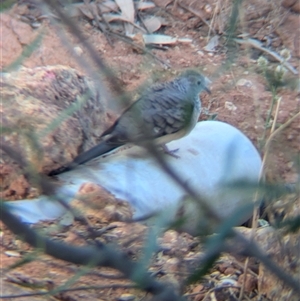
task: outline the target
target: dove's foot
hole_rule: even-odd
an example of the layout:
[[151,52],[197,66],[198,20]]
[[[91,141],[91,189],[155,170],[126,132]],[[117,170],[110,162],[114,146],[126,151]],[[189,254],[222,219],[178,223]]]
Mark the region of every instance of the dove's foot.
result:
[[162,147],[162,148],[165,153],[177,159],[181,157],[175,154],[179,149],[179,148],[173,150],[169,150],[167,146],[164,144],[160,146]]

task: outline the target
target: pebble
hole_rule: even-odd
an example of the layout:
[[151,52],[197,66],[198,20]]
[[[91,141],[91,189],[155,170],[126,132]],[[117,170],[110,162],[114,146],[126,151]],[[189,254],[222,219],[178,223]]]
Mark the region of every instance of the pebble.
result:
[[243,79],[243,78],[239,80],[238,81],[236,84],[236,86],[238,86],[251,87],[253,85],[251,81],[246,79]]
[[217,277],[221,274],[220,273],[219,271],[215,271],[211,273],[210,276],[213,277]]
[[74,50],[77,55],[81,56],[83,53],[83,51],[81,47],[77,46],[73,48],[75,49]]
[[232,102],[226,101],[225,104],[225,108],[231,111],[235,111],[237,108]]
[[230,278],[224,278],[220,280],[218,284],[218,286],[238,286],[238,285],[237,281],[234,280]]
[[63,226],[69,226],[73,224],[74,220],[74,216],[69,212],[68,212],[64,214],[61,218],[59,222],[60,225]]
[[211,13],[212,12],[212,8],[211,5],[207,4],[206,4],[204,8],[205,12],[207,13]]
[[125,293],[127,294],[123,294],[116,300],[121,301],[131,301],[135,300],[135,296],[131,294]]
[[19,252],[13,251],[6,251],[3,253],[9,257],[21,257],[21,254]]
[[235,274],[236,270],[232,267],[230,267],[226,268],[226,270],[224,272],[225,275],[231,275]]

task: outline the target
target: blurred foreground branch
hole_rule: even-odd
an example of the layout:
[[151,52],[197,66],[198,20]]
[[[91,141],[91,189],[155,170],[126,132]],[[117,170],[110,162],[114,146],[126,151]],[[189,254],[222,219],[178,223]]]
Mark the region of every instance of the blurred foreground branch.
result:
[[97,246],[91,246],[79,247],[51,240],[43,236],[38,234],[31,228],[20,221],[19,219],[9,212],[4,203],[2,201],[1,206],[1,219],[4,223],[14,234],[19,236],[24,241],[36,248],[41,248],[44,253],[46,254],[65,261],[76,264],[92,266],[100,266],[113,268],[120,271],[128,278],[137,283],[140,288],[156,296],[154,300],[161,301],[173,300],[174,301],[182,299],[174,292],[172,288],[153,279],[150,274],[140,269],[139,264],[132,261],[127,258],[126,255],[118,251],[114,248],[106,245]]

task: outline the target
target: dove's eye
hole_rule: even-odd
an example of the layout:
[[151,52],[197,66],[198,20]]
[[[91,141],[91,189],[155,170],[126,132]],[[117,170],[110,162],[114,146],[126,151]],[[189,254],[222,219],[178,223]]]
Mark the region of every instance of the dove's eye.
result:
[[197,82],[197,85],[201,85],[201,81],[199,79]]

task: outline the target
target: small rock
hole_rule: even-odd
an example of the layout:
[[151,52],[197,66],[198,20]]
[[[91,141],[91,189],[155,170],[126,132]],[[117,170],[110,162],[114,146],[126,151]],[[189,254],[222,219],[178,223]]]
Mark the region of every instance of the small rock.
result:
[[240,79],[236,84],[236,86],[252,87],[250,86],[252,86],[252,82],[249,80],[244,79]]
[[210,14],[212,12],[212,8],[210,4],[206,4],[204,8],[205,12]]
[[235,274],[236,270],[232,267],[229,267],[225,269],[224,274],[227,275],[231,275]]
[[227,262],[223,262],[218,265],[218,270],[222,273],[224,273],[225,270],[230,267],[230,264]]
[[74,50],[77,55],[80,56],[83,54],[83,51],[81,47],[77,46],[73,48],[75,49]]
[[221,274],[220,273],[219,271],[215,271],[211,273],[210,276],[213,277],[217,277]]
[[226,101],[225,104],[225,108],[231,111],[235,111],[237,108],[232,102]]

